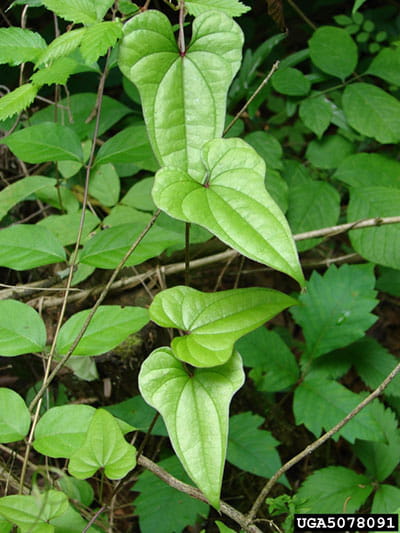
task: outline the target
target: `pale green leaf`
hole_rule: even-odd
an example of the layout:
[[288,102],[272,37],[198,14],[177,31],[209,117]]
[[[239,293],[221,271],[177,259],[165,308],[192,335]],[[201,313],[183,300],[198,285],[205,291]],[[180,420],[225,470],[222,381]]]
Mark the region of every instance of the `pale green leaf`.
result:
[[317,29],[309,41],[310,56],[313,63],[324,72],[343,79],[349,76],[355,70],[358,60],[358,54],[357,47],[353,40],[346,30],[332,26],[322,26]]
[[118,203],[120,191],[120,182],[119,177],[113,165],[109,163],[98,166],[97,167],[91,176],[89,186],[89,194],[99,200],[102,205],[107,206],[112,206]]
[[[72,213],[64,215],[50,215],[44,218],[35,225],[37,226],[44,227],[54,234],[54,235],[63,246],[74,244],[76,242],[81,220],[81,211]],[[85,240],[89,234],[101,221],[91,211],[87,210],[85,214],[85,219],[83,227],[81,240]]]
[[36,66],[42,65],[59,58],[67,56],[78,47],[87,31],[87,28],[81,28],[72,30],[62,34],[51,42],[48,46],[42,53],[36,62]]
[[84,479],[92,476],[100,468],[104,468],[105,475],[110,479],[121,479],[136,466],[136,449],[126,442],[115,418],[104,409],[97,409],[93,417],[87,430],[84,444],[71,456],[68,469],[71,475],[80,479]]
[[38,87],[28,83],[21,86],[0,98],[0,120],[2,121],[26,109],[34,100],[38,91]]
[[237,17],[249,11],[250,7],[247,6],[238,0],[185,0],[185,6],[190,14],[196,17],[203,13],[209,13],[210,10],[216,11],[220,11],[231,17]]
[[337,169],[333,177],[343,182],[352,187],[369,187],[377,186],[392,187],[400,189],[400,162],[376,153],[357,153],[344,159]]
[[[389,224],[378,227],[374,227],[351,231],[349,234],[352,245],[357,252],[368,260],[391,268],[400,269],[400,224]],[[350,201],[347,213],[348,221],[356,221],[366,218],[398,216],[400,212],[400,190],[386,187],[358,187],[351,190]]]
[[38,176],[29,176],[21,179],[9,185],[0,191],[0,219],[4,217],[10,209],[23,200],[40,189],[49,185],[53,185],[57,182],[52,178],[36,175]]
[[308,144],[306,152],[306,157],[315,167],[323,169],[330,169],[335,168],[347,157],[354,151],[355,147],[350,141],[341,135],[336,134],[334,135],[330,135],[321,140],[314,139]]
[[[82,338],[73,352],[73,355],[82,356],[98,355],[106,352],[114,348],[129,336],[130,334],[135,333],[143,327],[149,320],[148,312],[145,308],[129,306],[125,307],[106,305],[98,308]],[[67,353],[91,310],[84,310],[71,316],[62,327],[57,340],[56,349],[59,355]]]
[[[88,520],[85,520],[75,509],[70,503],[65,513],[55,518],[51,519],[50,524],[51,526],[55,527],[55,533],[82,533],[88,525]],[[99,531],[97,527],[92,526],[85,530],[88,533],[98,533]],[[74,480],[77,481],[83,481],[81,480]]]
[[362,134],[375,139],[381,143],[396,143],[400,141],[400,102],[395,98],[380,88],[366,83],[354,83],[345,88],[342,99],[343,107],[349,125]]
[[234,393],[244,384],[244,374],[240,357],[236,352],[225,365],[204,369],[196,369],[192,375],[188,374],[182,363],[175,358],[170,348],[159,348],[150,355],[143,364],[139,376],[139,387],[146,402],[158,410],[163,417],[175,452],[189,475],[214,507],[218,509],[226,451],[228,434],[229,404]]
[[267,169],[282,169],[282,162],[281,160],[283,152],[281,145],[277,139],[272,134],[262,131],[256,131],[245,136],[244,140],[255,149],[260,156],[264,159]]
[[57,84],[65,85],[71,75],[79,71],[79,64],[74,59],[66,57],[60,57],[54,61],[51,65],[42,68],[32,75],[30,79],[35,86],[39,86]]
[[80,356],[71,357],[65,365],[72,370],[75,376],[82,380],[89,381],[93,381],[99,378],[99,376],[95,360],[91,357]]
[[358,474],[351,470],[340,466],[330,466],[316,471],[308,477],[297,492],[297,496],[299,500],[306,499],[305,505],[308,513],[353,513],[361,507],[371,493],[373,489],[371,482],[366,476]]
[[31,420],[29,411],[22,397],[14,391],[8,388],[0,388],[0,403],[1,407],[0,414],[0,443],[6,443],[18,441],[25,437],[29,431]]
[[45,228],[34,225],[20,224],[3,229],[0,233],[0,266],[4,266],[18,270],[27,270],[40,266],[54,263],[65,260],[65,251],[61,244],[51,232]]
[[219,530],[219,533],[235,533],[235,531],[227,526],[221,522],[217,520],[215,522]]
[[5,63],[15,66],[25,62],[35,62],[35,61],[47,46],[46,42],[40,34],[26,29],[16,27],[0,28],[0,64]]
[[0,300],[0,350],[1,356],[14,356],[43,350],[46,343],[46,331],[45,326],[39,314],[27,304],[14,300]]
[[257,390],[269,392],[282,391],[295,384],[299,376],[299,372],[298,365],[293,354],[285,343],[275,331],[271,331],[261,327],[246,335],[236,343],[236,348],[242,357],[244,365],[252,368],[249,375],[253,381]]
[[50,490],[43,493],[35,495],[13,495],[0,498],[0,514],[8,520],[19,527],[22,531],[26,532],[30,531],[40,533],[53,533],[54,527],[48,524],[48,521],[65,513],[68,507],[68,498],[64,493],[54,490]]
[[328,100],[323,95],[311,95],[311,96],[301,101],[299,108],[299,114],[304,124],[320,138],[328,127],[331,121],[333,112],[332,113],[332,108]]
[[70,160],[83,161],[83,155],[82,148],[78,137],[75,132],[71,129],[58,123],[51,122],[47,122],[38,125],[27,127],[21,130],[15,132],[1,140],[1,143],[6,144],[13,153],[19,158],[29,163],[40,163],[50,161]]
[[89,64],[93,63],[100,57],[106,54],[108,48],[112,47],[122,35],[122,26],[121,21],[114,21],[100,22],[89,27],[83,37],[80,47],[80,51],[85,61]]
[[[187,526],[196,523],[196,519],[198,515],[206,516],[208,513],[208,507],[205,503],[195,499],[171,487],[157,477],[151,471],[145,471],[139,477],[133,488],[134,492],[139,492],[139,496],[135,497],[135,510],[139,517],[140,529],[141,533],[170,533],[173,531],[181,531]],[[168,471],[171,475],[186,483],[190,483],[189,479],[175,455],[156,463],[161,467]]]
[[112,0],[42,0],[44,5],[58,16],[68,21],[90,25],[99,22],[104,16],[106,12],[113,2]]
[[203,176],[203,166],[201,162],[201,149],[206,141],[221,136],[224,127],[227,90],[240,65],[243,36],[241,29],[232,19],[222,13],[216,12],[205,13],[196,18],[193,24],[192,39],[184,55],[180,55],[171,25],[165,14],[151,9],[133,18],[124,26],[124,37],[120,46],[119,66],[125,76],[137,86],[140,92],[144,116],[155,155],[162,166],[172,166],[185,170],[196,180],[201,180]]
[[395,48],[383,48],[378,55],[374,57],[367,71],[367,74],[371,74],[379,77],[392,84],[399,86],[400,84],[400,46]]
[[293,239],[285,217],[264,187],[265,163],[255,150],[242,140],[233,138],[231,139],[216,139],[207,143],[202,150],[203,168],[203,185],[178,168],[164,168],[157,172],[153,193],[153,198],[157,206],[171,216],[183,221],[196,223],[206,228],[227,244],[249,258],[268,265],[289,275],[303,285],[304,280]]
[[376,293],[373,289],[375,284],[375,279],[372,265],[344,265],[338,268],[332,264],[323,276],[314,270],[307,285],[307,291],[299,297],[301,305],[290,310],[295,320],[303,329],[306,342],[306,352],[309,358],[316,358],[335,349],[343,347],[363,336],[365,331],[378,319],[369,312],[378,304],[375,298]]
[[[363,399],[363,397],[351,391],[338,382],[318,377],[306,377],[302,383],[295,389],[293,404],[293,409],[297,425],[303,424],[318,438],[324,428],[327,432],[352,411]],[[386,438],[383,429],[376,418],[373,405],[369,404],[353,418],[336,434],[335,438],[341,436],[353,444],[358,439],[384,442]]]
[[234,343],[242,336],[258,327],[289,306],[297,302],[288,296],[272,289],[258,288],[247,288],[223,291],[215,293],[204,293],[190,287],[178,286],[163,291],[156,295],[149,309],[151,319],[163,327],[173,327],[184,331],[185,335],[174,338],[171,345],[177,358],[198,367],[210,367],[226,363],[232,354]]
[[372,513],[399,513],[400,487],[384,484],[379,485],[375,494],[371,510]]
[[70,458],[83,444],[85,439],[86,431],[95,412],[93,407],[86,405],[64,405],[50,408],[40,419],[35,430],[35,439],[33,443],[35,450],[44,455],[55,458]]
[[280,69],[272,76],[271,81],[273,88],[279,93],[290,96],[304,96],[308,94],[311,87],[311,83],[300,70],[289,67],[290,68]]

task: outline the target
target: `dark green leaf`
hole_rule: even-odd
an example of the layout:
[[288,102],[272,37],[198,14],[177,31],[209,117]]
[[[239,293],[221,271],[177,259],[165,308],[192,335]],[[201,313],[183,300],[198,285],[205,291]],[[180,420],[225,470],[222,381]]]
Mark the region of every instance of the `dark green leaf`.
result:
[[376,153],[358,153],[347,157],[342,161],[335,172],[334,177],[352,187],[370,187],[377,186],[392,187],[400,189],[400,163],[396,160],[384,156]]
[[310,82],[299,69],[288,67],[290,68],[280,69],[272,76],[271,81],[273,88],[279,93],[291,96],[304,96],[309,93],[311,86]]
[[339,135],[330,135],[322,140],[312,140],[308,145],[306,153],[306,157],[315,167],[323,169],[330,169],[335,168],[347,157],[353,152],[355,148],[349,140]]
[[320,138],[329,126],[332,116],[332,108],[328,100],[322,96],[312,95],[305,99],[300,103],[299,110],[299,114],[304,124]]
[[309,42],[310,55],[313,63],[324,72],[343,79],[350,75],[355,69],[357,64],[358,58],[357,46],[346,30],[331,26],[322,26],[315,31]]
[[367,74],[371,74],[379,77],[392,84],[399,86],[400,84],[400,49],[397,45],[395,48],[383,48],[379,53],[372,61],[367,71]]
[[279,141],[271,134],[261,131],[253,132],[245,136],[244,140],[255,149],[260,156],[264,159],[267,169],[282,169],[282,164],[281,160],[283,152]]
[[6,388],[0,388],[0,403],[1,407],[0,414],[0,443],[6,443],[18,441],[24,439],[28,432],[30,427],[31,420],[29,411],[22,397],[13,390]]

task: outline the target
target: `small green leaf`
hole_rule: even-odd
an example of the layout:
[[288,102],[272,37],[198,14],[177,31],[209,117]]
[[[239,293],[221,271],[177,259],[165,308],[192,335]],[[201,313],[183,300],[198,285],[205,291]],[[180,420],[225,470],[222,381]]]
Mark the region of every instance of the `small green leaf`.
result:
[[126,442],[115,418],[109,413],[103,409],[97,409],[93,417],[87,430],[84,444],[71,456],[68,469],[71,475],[80,479],[84,479],[92,476],[100,468],[104,468],[105,474],[109,479],[121,479],[136,466],[136,449]]
[[400,189],[400,163],[396,160],[384,156],[376,153],[357,153],[344,159],[337,169],[333,177],[343,182],[352,187],[369,187],[378,186],[391,187]]
[[[105,409],[115,416],[134,427],[139,431],[147,433],[157,412],[144,401],[141,395],[138,395],[117,404],[105,407]],[[159,416],[156,422],[152,429],[151,434],[166,437],[168,434],[163,421]]]
[[[139,496],[135,498],[135,508],[136,512],[139,517],[140,531],[143,533],[170,533],[173,531],[181,531],[187,526],[196,523],[196,519],[198,515],[205,516],[208,514],[208,507],[205,503],[195,499],[169,486],[149,471],[145,471],[139,477],[133,488],[134,492],[139,492]],[[190,480],[176,457],[173,456],[156,463],[161,467],[167,470],[170,474],[186,483],[190,483]],[[157,513],[153,512],[157,508]]]
[[149,10],[131,19],[124,27],[124,37],[120,46],[119,66],[125,76],[136,85],[140,92],[144,115],[150,140],[159,163],[163,166],[173,166],[188,172],[195,180],[201,180],[203,173],[200,151],[206,141],[221,136],[224,127],[227,90],[240,65],[243,36],[241,29],[232,19],[222,13],[213,11],[204,13],[197,17],[193,24],[192,39],[184,55],[180,54],[170,22],[165,15],[158,11]]
[[40,34],[26,29],[16,27],[0,28],[0,64],[7,63],[13,66],[15,66],[25,62],[35,62],[35,61],[47,46],[46,42]]
[[250,8],[238,0],[186,0],[185,6],[190,14],[196,17],[203,13],[208,13],[211,11],[219,11],[231,17],[237,17],[249,11]]
[[46,343],[46,331],[45,326],[39,314],[27,304],[13,300],[0,300],[0,352],[2,356],[14,356],[43,350]]
[[[63,246],[74,244],[76,241],[79,229],[81,217],[81,212],[76,212],[63,215],[51,215],[44,218],[35,225],[50,230]],[[89,234],[101,221],[91,211],[87,210],[85,215],[85,219],[82,232],[82,240],[85,240]]]
[[358,60],[358,54],[357,47],[353,40],[346,30],[331,26],[322,26],[315,31],[309,42],[309,46],[311,59],[314,64],[325,73],[344,79],[350,75],[355,70]]
[[79,66],[78,62],[71,58],[65,57],[60,57],[54,61],[51,65],[43,68],[39,70],[34,74],[30,78],[33,84],[40,87],[44,85],[60,84],[64,86],[71,75],[79,71]]
[[383,48],[378,55],[374,57],[367,71],[367,74],[372,74],[394,85],[400,85],[400,46],[395,48]]
[[217,520],[215,522],[219,530],[219,533],[235,533],[235,531],[227,526],[221,522]]
[[106,54],[108,48],[112,47],[122,35],[122,25],[119,20],[112,21],[100,22],[89,27],[83,37],[80,46],[80,51],[85,61],[89,64],[94,63],[100,57]]
[[[351,231],[349,234],[352,245],[357,252],[368,260],[391,268],[400,269],[400,224],[389,224],[381,227],[374,227]],[[398,216],[400,212],[400,190],[383,187],[358,187],[351,190],[350,201],[347,213],[348,221],[356,221],[366,218]]]
[[[137,182],[129,189],[125,195],[121,200],[121,204],[135,208],[144,211],[154,211],[156,207],[152,199],[151,192],[154,182],[154,178],[152,177],[141,179],[141,180]],[[1,192],[0,197],[1,199]]]
[[31,84],[24,84],[0,98],[0,122],[26,109],[34,100],[38,91],[38,88]]
[[376,288],[381,291],[385,292],[392,295],[396,297],[400,297],[400,270],[391,269],[386,267],[381,267],[380,270],[381,274],[377,281]]
[[400,487],[384,484],[379,485],[375,494],[372,506],[371,513],[399,513]]
[[350,126],[360,133],[367,136],[375,139],[381,143],[396,143],[400,141],[400,102],[395,98],[380,88],[366,83],[354,83],[345,88],[342,99],[344,112]]
[[79,139],[73,130],[58,123],[50,122],[28,127],[13,133],[1,140],[1,144],[6,144],[13,153],[19,158],[29,163],[40,163],[50,161],[72,160],[83,161],[83,154],[81,145]]
[[365,476],[358,474],[351,470],[340,466],[330,466],[316,471],[308,477],[297,492],[297,498],[306,500],[305,504],[308,513],[353,513],[361,507],[373,490],[373,487],[370,480]]
[[120,182],[119,177],[113,165],[109,163],[97,167],[91,177],[89,185],[89,194],[98,200],[105,206],[112,206],[118,203],[120,191]]
[[4,217],[10,209],[30,195],[43,188],[49,185],[53,185],[57,182],[54,179],[42,176],[28,176],[17,181],[9,185],[0,191],[0,219]]
[[62,34],[51,42],[39,57],[35,65],[37,66],[43,65],[62,57],[66,57],[78,47],[87,31],[87,28],[80,28],[78,29],[72,30]]
[[0,266],[4,266],[18,270],[28,270],[40,266],[54,263],[65,260],[65,252],[61,244],[48,229],[34,225],[20,224],[3,229],[0,233]]
[[244,384],[244,374],[240,357],[236,352],[225,365],[206,369],[196,369],[190,377],[182,363],[175,358],[170,348],[158,348],[143,363],[139,376],[139,388],[146,402],[158,410],[163,417],[175,452],[189,475],[214,507],[218,510],[226,452],[228,432],[229,406],[233,394]]
[[309,93],[311,86],[310,82],[299,69],[288,67],[290,68],[280,69],[272,76],[271,81],[273,88],[279,93],[290,96],[304,96]]
[[293,239],[285,217],[264,188],[265,163],[252,147],[240,139],[231,139],[216,139],[207,143],[202,150],[204,185],[199,183],[184,172],[176,168],[164,168],[157,172],[153,192],[153,198],[157,206],[173,217],[183,221],[197,223],[215,234],[218,238],[244,255],[256,261],[266,264],[291,276],[303,285],[304,280]]
[[27,434],[29,430],[31,421],[29,411],[22,397],[13,390],[6,388],[0,388],[0,403],[1,407],[0,414],[0,443],[6,443],[18,441],[24,438]]
[[68,21],[90,25],[102,20],[108,9],[113,5],[113,0],[42,0],[43,4],[50,10],[54,12],[58,16]]
[[93,407],[86,405],[65,405],[50,408],[40,419],[35,430],[35,439],[32,446],[40,453],[54,458],[58,458],[62,457],[69,458],[83,445],[85,438],[87,428],[95,412]]
[[[87,329],[79,343],[72,353],[77,356],[98,355],[104,353],[114,348],[129,336],[130,334],[135,333],[143,327],[149,320],[148,311],[140,307],[128,307],[112,306],[106,305],[98,308]],[[67,353],[71,345],[80,331],[85,320],[90,312],[90,309],[76,313],[71,316],[62,327],[57,340],[56,349],[59,355]]]
[[306,152],[306,157],[315,167],[323,169],[330,169],[335,168],[347,157],[353,152],[355,147],[349,140],[342,136],[337,134],[335,135],[330,135],[322,140],[313,140],[308,144]]
[[363,336],[365,331],[378,319],[369,312],[378,304],[375,298],[376,293],[373,289],[375,281],[372,265],[344,265],[338,268],[332,264],[323,276],[315,271],[312,274],[307,286],[307,291],[299,297],[301,305],[292,309],[291,312],[296,322],[302,327],[306,342],[306,352],[309,358],[316,358],[335,349],[343,347]]
[[267,169],[282,169],[282,160],[283,151],[280,143],[273,135],[263,131],[256,131],[245,136],[244,140],[255,149],[260,156],[264,159]]
[[352,15],[354,15],[359,9],[366,1],[367,0],[355,0],[354,3],[352,10]]
[[282,293],[271,289],[257,288],[249,288],[230,290],[213,293],[203,293],[193,288],[182,286],[178,286],[163,291],[155,297],[149,309],[151,319],[163,327],[171,327],[183,330],[187,334],[174,338],[171,345],[177,358],[198,367],[210,367],[226,363],[232,354],[234,343],[242,336],[258,327],[287,307],[294,304],[295,300]]
[[305,99],[300,103],[299,110],[299,114],[304,124],[320,138],[328,127],[331,121],[333,112],[332,107],[327,99],[322,96],[312,95]]

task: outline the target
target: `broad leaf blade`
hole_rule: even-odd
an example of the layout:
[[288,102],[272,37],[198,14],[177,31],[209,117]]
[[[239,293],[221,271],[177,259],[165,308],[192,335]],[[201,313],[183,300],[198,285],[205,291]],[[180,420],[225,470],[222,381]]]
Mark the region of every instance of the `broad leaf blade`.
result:
[[227,90],[240,65],[243,36],[239,26],[230,18],[222,13],[214,12],[205,13],[196,18],[193,24],[192,39],[184,55],[180,55],[172,28],[166,16],[159,12],[151,10],[136,16],[125,25],[124,36],[120,48],[119,66],[125,76],[137,86],[140,92],[144,116],[155,155],[162,166],[174,166],[187,171],[195,180],[201,180],[203,175],[200,151],[206,141],[221,136],[224,125]]
[[400,85],[400,49],[397,45],[394,49],[386,47],[381,50],[378,55],[374,57],[367,71],[367,74],[371,74],[377,76],[394,85]]
[[26,29],[16,27],[0,28],[0,63],[6,63],[15,66],[25,62],[34,62],[47,46],[46,42],[40,34]]
[[120,21],[107,21],[105,22],[100,22],[89,27],[87,31],[84,35],[80,47],[80,51],[83,57],[88,64],[92,64],[100,57],[106,54],[108,48],[112,47],[122,35],[122,26]]
[[0,388],[0,403],[1,407],[0,414],[0,442],[5,443],[14,442],[23,439],[28,433],[31,421],[29,411],[22,397],[14,391],[8,388]]
[[13,91],[7,94],[0,99],[0,120],[2,121],[27,108],[34,100],[38,91],[38,88],[31,84],[24,84]]
[[293,239],[285,217],[265,189],[264,183],[265,163],[252,147],[240,139],[216,139],[207,143],[203,148],[202,157],[204,162],[203,177],[207,182],[202,185],[185,173],[176,168],[164,168],[157,172],[153,192],[154,203],[169,215],[184,221],[197,223],[215,234],[218,238],[244,255],[256,261],[266,264],[291,276],[303,285],[304,280]]
[[193,376],[189,376],[181,362],[175,358],[170,348],[159,348],[152,353],[142,366],[139,376],[139,386],[144,399],[161,413],[166,424],[173,447],[188,474],[202,491],[214,507],[218,509],[226,452],[228,432],[229,405],[233,395],[244,383],[244,374],[240,357],[236,354],[224,365],[208,369],[197,369]]
[[43,350],[46,343],[46,331],[45,326],[39,314],[27,304],[13,300],[2,300],[0,303],[0,352],[2,356],[14,356]]
[[333,177],[343,182],[348,186],[355,187],[372,187],[377,186],[390,187],[400,189],[400,163],[396,160],[384,156],[376,153],[357,153],[346,158],[341,163],[337,169]]
[[293,299],[280,292],[269,289],[257,288],[248,288],[231,290],[214,293],[203,293],[190,287],[178,286],[163,291],[155,297],[150,307],[150,317],[161,326],[178,328],[186,332],[185,336],[176,337],[172,342],[172,348],[179,359],[198,367],[210,367],[226,363],[232,354],[234,343],[242,336],[258,327],[287,307],[295,303]]

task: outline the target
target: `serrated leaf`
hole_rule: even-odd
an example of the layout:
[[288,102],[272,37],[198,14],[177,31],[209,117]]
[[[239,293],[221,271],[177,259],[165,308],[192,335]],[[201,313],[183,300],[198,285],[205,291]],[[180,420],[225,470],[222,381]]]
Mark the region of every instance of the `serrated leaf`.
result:
[[34,85],[40,87],[44,85],[60,84],[64,86],[71,75],[79,71],[79,64],[71,58],[65,57],[60,57],[49,66],[42,68],[32,75],[30,79]]
[[53,185],[57,182],[52,178],[36,175],[38,176],[29,176],[21,179],[9,185],[0,191],[0,220],[4,217],[11,208],[35,192],[49,185]]
[[100,57],[106,54],[108,48],[112,47],[122,35],[122,25],[119,20],[114,21],[100,22],[89,27],[83,37],[80,46],[80,51],[85,61],[90,64],[96,61]]
[[254,383],[257,390],[272,392],[284,390],[295,383],[299,376],[299,371],[297,363],[292,353],[282,339],[275,331],[271,331],[261,327],[250,333],[245,336],[236,343],[236,348],[242,357],[245,366],[251,367],[250,376]]
[[373,59],[367,71],[367,74],[372,74],[394,85],[400,85],[400,47],[393,48],[384,47]]
[[272,76],[271,81],[273,88],[279,93],[290,96],[304,96],[308,94],[311,87],[311,83],[300,70],[289,67],[290,68],[280,69]]
[[[357,252],[368,260],[391,268],[400,269],[400,224],[390,224],[379,227],[374,227],[350,231],[349,234],[352,245]],[[348,221],[356,221],[366,218],[398,216],[400,212],[400,190],[384,187],[358,187],[351,190],[350,201],[347,213]]]
[[281,464],[280,458],[276,448],[280,442],[274,438],[269,431],[261,430],[257,428],[264,423],[264,419],[258,415],[250,412],[246,412],[234,416],[230,418],[230,425],[228,442],[227,461],[233,464],[242,470],[262,477],[269,478],[280,468]]
[[397,160],[389,158],[379,154],[373,153],[357,153],[344,159],[337,169],[333,177],[343,182],[352,187],[363,187],[378,186],[391,187],[400,189],[400,164]]
[[[106,352],[114,348],[129,336],[130,334],[135,333],[143,327],[149,320],[148,312],[145,308],[129,306],[125,307],[106,305],[98,308],[81,340],[73,352],[73,355],[82,356],[98,355]],[[57,340],[56,349],[59,355],[67,353],[71,345],[80,331],[85,320],[90,312],[90,309],[73,314],[62,327]]]
[[192,288],[183,286],[178,286],[163,291],[156,295],[149,309],[151,319],[161,326],[177,328],[184,331],[185,335],[173,339],[171,346],[177,358],[198,367],[210,367],[226,363],[232,354],[234,344],[238,338],[255,329],[284,309],[293,304],[295,300],[282,293],[271,289],[257,288],[249,288],[230,290],[213,293],[204,293]]
[[109,163],[97,167],[91,177],[89,185],[89,194],[101,202],[102,205],[107,206],[112,206],[118,203],[120,191],[120,182],[119,177],[113,165]]
[[[296,389],[294,396],[293,407],[297,425],[303,424],[317,437],[321,436],[323,427],[326,431],[333,427],[347,415],[362,401],[362,397],[354,393],[336,381],[324,379],[319,376],[311,377],[305,379]],[[373,405],[369,404],[344,426],[334,437],[341,436],[353,444],[356,439],[378,441],[385,441],[385,435],[374,415]]]
[[124,129],[112,137],[104,143],[97,154],[95,161],[96,166],[102,165],[108,163],[133,163],[140,168],[145,170],[156,171],[159,167],[151,148],[144,124],[136,124]]
[[317,29],[309,41],[309,49],[312,62],[320,69],[324,72],[343,79],[349,76],[355,70],[358,60],[358,54],[357,47],[350,35],[346,30],[332,26],[322,26]]
[[[50,215],[40,221],[35,225],[48,229],[58,240],[63,246],[74,244],[76,241],[79,229],[81,218],[81,212],[76,212],[63,215]],[[82,231],[82,240],[85,240],[91,231],[101,222],[91,211],[87,210]]]
[[29,163],[40,163],[50,161],[57,161],[68,160],[83,161],[83,154],[81,145],[78,137],[75,132],[71,129],[58,123],[51,122],[47,122],[38,125],[27,127],[11,134],[1,140],[1,144],[6,144],[13,153],[19,158]]
[[175,451],[186,471],[214,507],[218,510],[226,452],[228,432],[229,406],[233,394],[244,384],[244,374],[240,357],[236,352],[227,363],[221,366],[205,369],[196,369],[190,377],[182,363],[175,358],[170,348],[158,348],[144,362],[139,374],[139,387],[144,400],[161,413],[166,424],[169,436]]
[[23,28],[14,27],[0,28],[0,64],[5,63],[15,66],[25,62],[34,62],[40,55],[46,47],[47,43],[40,34]]
[[[133,488],[134,492],[139,492],[139,496],[135,498],[135,511],[139,518],[140,529],[142,533],[171,533],[171,531],[181,531],[187,526],[195,523],[198,515],[206,516],[208,513],[208,507],[205,503],[195,499],[169,486],[149,471],[145,471],[139,477]],[[168,471],[171,475],[186,483],[190,483],[189,479],[178,460],[175,456],[157,462],[157,464]],[[157,509],[157,514],[153,511]]]
[[55,60],[59,58],[67,56],[78,47],[87,31],[87,28],[81,28],[73,30],[64,33],[52,41],[37,59],[36,66],[39,66]]
[[219,11],[231,17],[237,17],[249,11],[251,7],[245,6],[240,0],[187,0],[185,3],[188,13],[196,17],[203,13],[208,13],[211,11]]
[[48,229],[34,225],[20,224],[3,229],[0,233],[0,266],[4,266],[18,270],[26,270],[48,264],[64,261],[66,257],[64,249],[60,243]]
[[0,414],[0,443],[8,443],[18,441],[24,438],[29,431],[31,420],[29,411],[22,397],[14,391],[8,388],[0,388],[0,403],[1,407]]
[[227,90],[240,65],[243,36],[241,29],[232,19],[222,13],[214,12],[207,12],[196,18],[193,24],[192,39],[184,55],[180,54],[170,22],[165,15],[158,11],[150,10],[131,19],[124,27],[124,36],[120,46],[119,66],[125,76],[135,84],[140,92],[144,115],[150,140],[157,159],[162,166],[172,166],[185,170],[196,180],[201,180],[203,173],[200,151],[206,141],[221,136],[224,127]]
[[400,102],[395,98],[380,88],[366,83],[354,83],[346,87],[344,91],[342,100],[344,112],[350,126],[360,133],[367,136],[375,139],[381,143],[397,143],[400,139]]
[[46,331],[45,326],[39,314],[27,304],[14,300],[0,300],[0,352],[2,356],[14,356],[43,350],[46,343]]
[[44,5],[58,16],[66,20],[76,23],[81,23],[86,25],[90,25],[100,21],[104,16],[113,3],[113,0],[42,0]]
[[299,296],[301,305],[291,310],[295,320],[303,329],[306,342],[306,355],[311,358],[316,358],[335,349],[343,347],[363,336],[365,331],[378,319],[369,312],[378,304],[375,298],[376,293],[373,289],[375,281],[372,265],[344,265],[338,268],[332,264],[323,276],[314,271],[308,283],[307,292]]
[[333,112],[332,113],[332,108],[328,100],[323,96],[311,95],[311,96],[301,101],[299,108],[299,114],[304,124],[320,138],[328,127],[331,121]]
[[[47,523],[51,519],[61,515],[67,510],[68,504],[68,498],[64,493],[54,490],[50,490],[37,495],[13,495],[0,498],[0,514],[8,520],[19,527],[24,532],[30,531],[52,533],[55,529]],[[44,529],[37,529],[42,525],[47,527]]]
[[234,138],[230,139],[216,139],[207,143],[202,150],[203,166],[203,186],[183,171],[176,168],[163,168],[157,172],[153,192],[153,198],[157,206],[173,217],[183,221],[196,223],[206,228],[224,242],[244,255],[256,261],[266,264],[291,276],[303,285],[304,280],[293,239],[287,222],[282,213],[265,189],[264,183],[265,163],[255,150],[242,140]]
[[306,152],[306,157],[315,167],[323,169],[330,169],[335,168],[347,157],[353,152],[355,148],[352,142],[340,135],[334,134],[336,135],[330,135],[321,140],[314,139],[308,144]]
[[84,479],[92,476],[100,468],[104,468],[105,475],[110,479],[121,479],[136,466],[136,449],[126,442],[115,418],[104,409],[97,409],[93,417],[87,430],[84,444],[71,456],[68,468],[70,474],[79,479]]
[[87,428],[95,412],[93,407],[86,405],[65,405],[50,408],[40,419],[35,430],[35,439],[32,446],[40,453],[54,458],[58,458],[62,457],[69,458],[83,445],[85,438]]
[[[289,187],[287,218],[293,233],[300,233],[309,231],[319,228],[329,227],[337,223],[340,213],[340,194],[328,183],[310,179],[297,185]],[[320,243],[323,239],[314,238],[302,240],[297,242],[297,247],[300,252],[305,251],[312,248]]]
[[353,513],[361,507],[371,493],[373,489],[371,482],[366,476],[358,474],[351,470],[340,466],[332,466],[318,470],[309,476],[297,492],[297,498],[306,500],[305,504],[308,513]]
[[400,487],[384,484],[379,485],[375,494],[371,510],[371,513],[399,513]]
[[31,84],[25,84],[12,91],[0,98],[0,120],[2,121],[26,109],[34,100],[38,91],[38,87],[36,87]]

